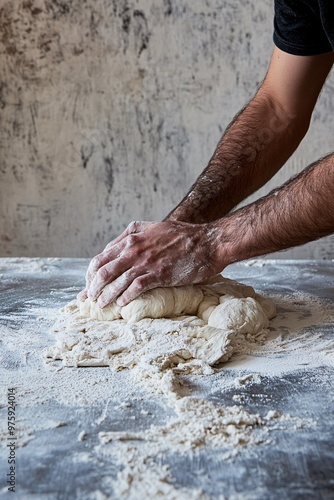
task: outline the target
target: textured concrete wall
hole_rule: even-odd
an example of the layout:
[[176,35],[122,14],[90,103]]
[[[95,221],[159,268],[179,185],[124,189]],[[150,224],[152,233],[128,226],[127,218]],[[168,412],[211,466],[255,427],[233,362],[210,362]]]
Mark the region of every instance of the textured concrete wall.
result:
[[[0,172],[0,256],[91,256],[98,252],[133,219],[159,220],[176,205],[206,164],[224,129],[238,110],[251,97],[264,76],[272,49],[273,0],[241,0],[237,2],[222,0],[17,0],[0,0],[1,41],[0,84],[1,155]],[[294,157],[261,194],[288,178],[321,155],[333,149],[332,127],[334,79],[330,77],[317,106],[311,131]],[[334,239],[328,238],[314,244],[280,255],[286,257],[333,257]]]

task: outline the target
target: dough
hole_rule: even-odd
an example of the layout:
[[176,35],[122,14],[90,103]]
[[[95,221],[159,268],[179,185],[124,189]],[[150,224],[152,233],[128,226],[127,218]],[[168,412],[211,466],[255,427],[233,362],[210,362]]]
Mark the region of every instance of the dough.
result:
[[199,305],[204,298],[203,293],[199,287],[191,286],[183,286],[181,287],[157,288],[143,294],[139,298],[134,300],[126,306],[121,309],[120,313],[122,318],[129,323],[135,323],[144,318],[166,318],[177,317],[183,315],[195,315]]
[[275,315],[275,307],[272,301],[255,293],[253,288],[217,275],[205,283],[197,285],[165,288],[157,288],[145,293],[124,307],[119,307],[115,303],[101,310],[96,304],[88,299],[84,302],[73,301],[62,309],[60,317],[52,329],[58,342],[48,350],[46,355],[55,359],[61,359],[66,366],[109,366],[116,370],[127,368],[136,368],[138,376],[145,379],[150,378],[157,387],[173,387],[174,381],[162,375],[168,370],[174,373],[187,373],[191,372],[212,373],[211,366],[229,359],[236,347],[263,338],[270,319]]
[[245,334],[256,334],[265,328],[267,328],[269,324],[268,318],[259,302],[250,297],[244,298],[239,298],[227,295],[220,297],[220,304],[215,307],[208,319],[208,324],[213,327],[218,328],[222,328],[236,334],[240,333]]
[[[80,312],[83,316],[105,321],[111,321],[122,318],[129,324],[137,323],[144,318],[171,318],[186,315],[196,315],[210,325],[218,328],[239,330],[240,322],[248,324],[251,331],[255,328],[256,332],[268,326],[268,319],[272,318],[276,313],[274,304],[270,301],[255,293],[253,288],[219,276],[214,278],[215,281],[206,284],[163,288],[157,288],[144,293],[126,306],[121,308],[115,302],[103,309],[99,308],[96,303],[89,300],[79,303]],[[213,319],[209,320],[214,311]]]

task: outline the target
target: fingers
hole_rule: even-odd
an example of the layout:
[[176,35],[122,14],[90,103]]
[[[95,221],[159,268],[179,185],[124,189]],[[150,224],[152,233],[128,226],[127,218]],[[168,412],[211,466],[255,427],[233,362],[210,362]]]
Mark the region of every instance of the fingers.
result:
[[97,303],[100,308],[103,308],[115,301],[126,289],[133,280],[133,271],[130,269],[112,282],[106,285],[103,289],[99,297],[98,298]]
[[146,274],[141,276],[140,276],[133,280],[131,284],[122,295],[121,294],[117,301],[117,305],[122,307],[126,305],[139,296],[143,293],[154,288],[158,286],[154,279],[152,274]]
[[86,275],[86,289],[89,290],[93,282],[96,277],[99,270],[103,268],[107,264],[117,259],[122,251],[124,247],[124,240],[118,242],[118,243],[109,248],[109,250],[102,253],[94,257],[90,263]]
[[86,287],[88,291],[95,277],[98,270],[106,264],[117,258],[121,252],[125,245],[125,238],[131,234],[135,234],[142,231],[146,227],[152,224],[152,222],[142,221],[144,222],[136,221],[132,221],[127,227],[119,236],[108,244],[103,251],[92,259],[88,267],[86,274]]
[[86,274],[86,287],[88,290],[98,270],[109,261],[112,256],[111,252],[105,252],[105,251],[95,256],[91,261],[88,267]]
[[96,301],[100,295],[103,289],[110,283],[118,278],[124,273],[128,270],[125,263],[119,257],[106,264],[97,271],[94,278],[91,283],[88,290],[88,296],[92,301]]
[[77,299],[80,301],[84,302],[88,297],[87,290],[85,289],[81,291],[77,294]]
[[[135,279],[138,288],[134,287],[135,295],[140,295],[140,285],[147,286],[143,277],[148,271],[148,267],[146,259],[138,260],[141,253],[140,249],[135,248],[137,235],[129,235],[124,246],[124,253],[111,262],[109,262],[98,270],[88,290],[88,297],[93,301],[97,300],[100,307],[104,307],[112,302],[130,286]],[[135,266],[134,262],[140,262]]]

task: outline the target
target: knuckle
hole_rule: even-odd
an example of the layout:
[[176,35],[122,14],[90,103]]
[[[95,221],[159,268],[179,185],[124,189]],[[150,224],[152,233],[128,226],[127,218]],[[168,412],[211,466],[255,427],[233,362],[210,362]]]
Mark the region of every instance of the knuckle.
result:
[[135,232],[137,229],[138,225],[138,221],[132,221],[128,226],[129,233],[130,232]]
[[89,267],[88,272],[93,272],[97,270],[100,266],[101,259],[100,255],[96,255],[92,260]]
[[133,289],[137,292],[141,293],[142,292],[146,289],[149,282],[149,280],[147,276],[140,276],[135,279],[133,283]]
[[99,281],[104,282],[108,281],[109,277],[109,272],[107,268],[103,267],[99,269],[97,273],[97,277]]
[[134,234],[130,234],[127,238],[127,243],[126,243],[128,247],[133,247],[137,242],[137,236]]

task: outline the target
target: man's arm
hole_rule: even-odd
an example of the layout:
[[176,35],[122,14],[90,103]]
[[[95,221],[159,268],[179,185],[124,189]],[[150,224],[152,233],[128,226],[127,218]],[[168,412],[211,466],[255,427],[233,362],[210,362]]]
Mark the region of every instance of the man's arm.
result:
[[[297,245],[324,235],[333,230],[331,215],[334,210],[329,199],[334,187],[332,156],[326,159],[281,190],[249,206],[226,216],[240,201],[264,184],[282,165],[295,149],[307,130],[313,109],[320,91],[333,62],[333,53],[316,56],[292,56],[275,48],[267,75],[256,96],[236,118],[219,144],[207,168],[194,185],[188,195],[163,223],[133,223],[115,240],[107,245],[104,251],[93,259],[88,269],[86,279],[86,290],[81,294],[81,298],[89,297],[103,307],[118,298],[120,305],[124,305],[145,291],[160,286],[180,285],[199,282],[220,271],[229,264],[235,261]],[[324,217],[323,210],[326,204],[333,210]],[[313,181],[317,189],[312,191]],[[328,170],[329,178],[323,177]]]
[[[98,304],[103,307],[118,297],[118,305],[125,305],[145,291],[158,286],[174,286],[201,282],[210,276],[222,271],[226,266],[234,262],[284,249],[305,243],[327,235],[334,232],[334,153],[313,164],[283,186],[257,201],[213,222],[192,224],[178,221],[167,221],[159,223],[134,223],[129,232],[108,248],[105,255],[101,254],[97,259],[107,258],[110,262],[101,267],[93,279],[89,292],[92,300],[98,299]],[[125,271],[110,284],[106,280],[115,272],[116,266],[111,256],[124,261],[117,262]]]
[[275,47],[267,74],[256,95],[231,123],[218,145],[207,167],[197,180],[181,203],[169,215],[165,220],[177,220],[196,223],[212,221],[225,215],[240,202],[267,182],[282,166],[295,150],[307,131],[315,103],[333,62],[332,53],[312,57],[292,56]]
[[311,165],[300,174],[266,196],[255,202],[234,212],[226,217],[211,223],[217,234],[216,244],[219,240],[223,243],[217,246],[221,252],[217,259],[226,265],[233,262],[285,249],[312,241],[334,232],[334,154],[332,153]]

